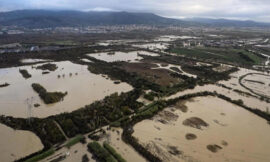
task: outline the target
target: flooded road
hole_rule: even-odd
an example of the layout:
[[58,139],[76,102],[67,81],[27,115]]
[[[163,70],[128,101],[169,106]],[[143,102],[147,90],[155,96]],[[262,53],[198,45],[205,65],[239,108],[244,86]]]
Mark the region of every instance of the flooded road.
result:
[[[163,65],[159,63],[154,63],[159,67],[156,67],[151,69],[164,69],[174,72],[185,75],[189,77],[197,78],[197,76],[186,72],[182,70],[181,66],[178,65],[168,64],[165,66],[163,66]],[[171,69],[171,68],[175,68],[179,70],[179,71]]]
[[258,94],[265,96],[270,97],[270,75],[258,74],[252,74],[248,75],[242,79],[242,84],[246,85],[245,86],[253,91]]

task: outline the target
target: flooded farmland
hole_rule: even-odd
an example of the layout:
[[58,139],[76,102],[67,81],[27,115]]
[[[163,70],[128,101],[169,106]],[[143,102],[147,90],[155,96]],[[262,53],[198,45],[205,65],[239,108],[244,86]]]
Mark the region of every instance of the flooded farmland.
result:
[[155,56],[159,56],[158,54],[145,51],[133,51],[131,52],[103,52],[99,53],[87,54],[87,56],[93,57],[99,60],[105,61],[108,62],[115,62],[119,61],[132,62],[138,62],[144,58],[138,55]]
[[144,162],[146,161],[139,153],[135,151],[132,147],[121,140],[121,135],[123,131],[121,128],[112,128],[111,130],[107,130],[106,132],[106,136],[102,139],[101,138],[100,142],[106,142],[108,143],[117,150],[117,152],[121,154],[125,160],[126,159],[129,162]]
[[[106,96],[116,92],[120,93],[132,90],[132,87],[126,83],[114,84],[113,81],[100,75],[93,74],[88,71],[87,66],[72,63],[68,61],[54,63],[58,66],[57,70],[49,72],[48,74],[42,74],[43,70],[34,68],[38,65],[0,69],[1,78],[1,82],[5,83],[6,82],[11,84],[7,87],[0,89],[0,103],[1,105],[0,114],[26,118],[30,116],[39,117],[41,118],[65,112],[70,112],[84,106],[85,105],[90,104],[97,100],[101,100]],[[63,101],[53,104],[45,104],[31,86],[32,83],[38,83],[45,87],[48,91],[52,92],[59,91],[68,93],[65,97]],[[25,69],[33,76],[25,80],[19,72],[19,69]],[[34,105],[35,104],[39,104],[41,106],[29,109],[28,104]]]
[[[270,128],[266,121],[242,108],[221,99],[214,97],[197,97],[192,99],[167,108],[151,119],[145,120],[135,125],[133,136],[138,138],[139,142],[151,152],[160,158],[164,161],[248,161],[258,161],[265,162],[270,160],[269,155],[270,145],[269,147],[270,138],[266,134],[270,133]],[[183,111],[182,107],[185,107],[187,111]]]
[[250,89],[257,94],[259,94],[265,96],[270,97],[270,75],[267,75],[255,73],[250,73],[252,74],[248,75],[242,79],[242,84],[244,84],[244,86]]
[[256,98],[244,95],[239,95],[239,93],[232,91],[234,90],[229,90],[218,86],[209,84],[210,85],[201,86],[197,86],[193,89],[189,89],[175,94],[166,98],[167,99],[171,99],[188,94],[193,93],[201,92],[205,91],[214,92],[216,91],[217,93],[222,94],[226,96],[234,99],[237,100],[241,99],[244,103],[245,105],[255,109],[259,109],[266,112],[269,107],[269,103],[260,100]]
[[1,145],[0,149],[0,161],[12,161],[17,160],[21,158],[43,149],[43,146],[39,138],[33,133],[29,131],[15,130],[6,126],[2,124],[0,124],[0,147]]
[[218,82],[232,88],[238,89],[245,92],[249,92],[248,90],[240,85],[239,82],[240,77],[245,75],[249,73],[252,73],[257,72],[258,74],[258,71],[257,71],[243,68],[239,68],[239,71],[238,71],[234,73],[230,74],[231,78],[230,80],[226,81],[220,81]]

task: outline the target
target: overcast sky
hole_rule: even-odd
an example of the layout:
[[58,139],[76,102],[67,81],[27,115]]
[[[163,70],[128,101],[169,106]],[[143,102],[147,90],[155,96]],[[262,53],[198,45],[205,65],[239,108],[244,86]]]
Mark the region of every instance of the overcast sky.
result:
[[0,0],[0,11],[6,11],[22,9],[45,9],[78,10],[87,11],[91,10],[100,11],[106,10],[104,11],[119,11],[142,12],[151,12],[162,16],[178,18],[193,17],[225,18],[234,19],[246,20],[265,21],[270,22],[270,0]]

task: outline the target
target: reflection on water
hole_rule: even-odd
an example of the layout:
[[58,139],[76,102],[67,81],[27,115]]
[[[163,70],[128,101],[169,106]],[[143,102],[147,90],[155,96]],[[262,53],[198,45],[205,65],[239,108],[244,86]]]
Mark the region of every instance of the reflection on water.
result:
[[38,59],[23,59],[19,61],[22,63],[32,63],[45,62],[51,61],[52,60]]
[[[10,86],[0,89],[0,114],[9,115],[17,117],[26,117],[30,116],[41,117],[45,117],[65,112],[70,112],[98,100],[102,99],[106,96],[116,92],[120,93],[132,90],[132,87],[126,83],[116,84],[111,80],[105,78],[100,75],[93,74],[88,71],[87,66],[72,63],[68,61],[57,62],[58,69],[56,71],[43,75],[42,70],[38,70],[30,66],[0,69],[0,78],[1,82],[8,82]],[[38,83],[45,87],[50,92],[60,91],[69,93],[64,99],[64,101],[58,103],[47,105],[43,103],[36,92],[34,92],[31,86],[32,83]],[[32,76],[32,77],[26,80],[19,74],[19,68],[27,69]],[[42,106],[35,108],[28,108],[27,100],[28,98],[28,103],[32,103],[33,106],[36,102]]]
[[140,48],[153,50],[158,51],[167,49],[169,46],[169,44],[167,43],[147,43],[143,44],[135,44],[131,46]]

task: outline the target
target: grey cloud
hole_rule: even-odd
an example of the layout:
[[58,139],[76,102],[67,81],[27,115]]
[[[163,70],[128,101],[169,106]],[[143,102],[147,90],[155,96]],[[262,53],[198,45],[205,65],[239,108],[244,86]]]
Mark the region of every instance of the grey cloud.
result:
[[89,10],[101,9],[108,10],[126,11],[139,12],[152,12],[161,15],[169,17],[197,17],[230,18],[248,19],[264,21],[269,21],[270,10],[269,12],[270,4],[270,0],[0,0],[0,9],[3,10],[28,9],[60,9]]

